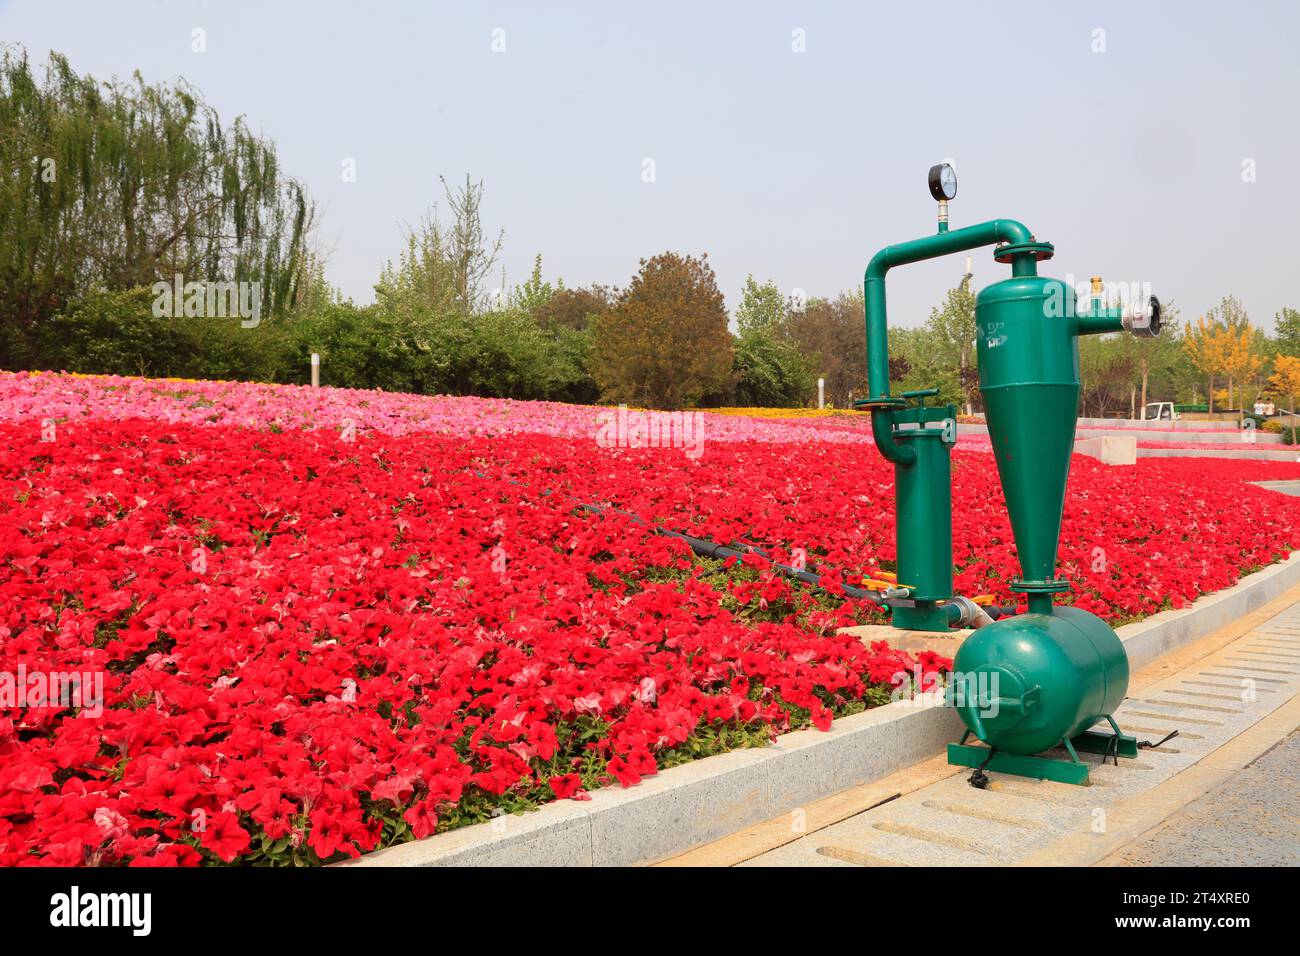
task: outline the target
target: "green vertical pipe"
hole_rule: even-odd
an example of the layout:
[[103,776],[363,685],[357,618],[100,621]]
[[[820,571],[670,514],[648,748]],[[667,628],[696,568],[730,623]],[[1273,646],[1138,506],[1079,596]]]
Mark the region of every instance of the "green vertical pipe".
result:
[[918,601],[948,600],[953,595],[953,581],[951,526],[951,477],[949,448],[944,444],[942,428],[923,428],[899,432],[904,444],[913,449],[917,459],[915,467],[895,465],[897,553],[897,581],[912,588],[912,598]]

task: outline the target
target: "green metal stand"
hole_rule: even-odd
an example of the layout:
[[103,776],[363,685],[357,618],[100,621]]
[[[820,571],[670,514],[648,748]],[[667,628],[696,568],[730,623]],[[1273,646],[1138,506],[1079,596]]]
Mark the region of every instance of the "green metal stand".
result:
[[979,769],[1075,785],[1087,785],[1089,777],[1089,764],[1078,758],[1078,751],[1109,756],[1136,758],[1138,749],[1136,738],[1122,733],[1111,716],[1106,718],[1114,730],[1114,734],[1087,731],[1061,742],[1069,755],[1069,759],[1014,754],[997,750],[990,759],[988,746],[966,744],[971,734],[969,730],[964,733],[960,742],[948,744],[948,764]]

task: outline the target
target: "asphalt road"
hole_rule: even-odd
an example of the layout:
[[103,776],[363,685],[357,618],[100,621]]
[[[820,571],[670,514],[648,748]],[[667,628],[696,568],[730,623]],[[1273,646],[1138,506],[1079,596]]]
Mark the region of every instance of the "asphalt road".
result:
[[1124,866],[1193,866],[1216,865],[1253,866],[1300,866],[1300,732],[1294,732],[1224,784],[1187,805],[1155,830],[1119,851],[1112,860]]

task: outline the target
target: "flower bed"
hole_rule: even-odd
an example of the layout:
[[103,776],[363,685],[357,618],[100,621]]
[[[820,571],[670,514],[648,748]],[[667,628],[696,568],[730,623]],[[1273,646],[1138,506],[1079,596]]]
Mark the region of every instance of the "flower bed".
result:
[[675,541],[653,535],[620,516],[596,517],[509,478],[512,462],[528,460],[539,479],[584,467],[590,450],[543,436],[461,439],[375,435],[344,443],[335,432],[274,432],[128,421],[60,425],[57,442],[42,442],[37,425],[1,425],[5,568],[0,580],[4,671],[100,674],[103,705],[8,707],[0,718],[0,864],[324,862],[618,781],[626,786],[675,762],[767,741],[779,733],[888,701],[893,675],[913,670],[913,659],[835,633],[856,614],[753,569],[719,575]]
[[[615,783],[628,785],[665,767],[882,704],[913,659],[836,633],[841,625],[882,619],[877,610],[793,585],[757,566],[722,567],[618,513],[591,514],[577,504],[603,501],[685,532],[762,544],[781,557],[824,563],[831,586],[892,566],[892,470],[873,449],[804,423],[782,443],[751,438],[784,423],[732,419],[694,458],[675,448],[600,448],[593,425],[598,410],[565,406],[209,383],[0,374],[0,673],[87,672],[103,680],[101,706],[0,706],[0,864],[321,863]],[[1229,585],[1246,572],[1286,556],[1298,536],[1294,501],[1246,482],[1300,476],[1300,465],[1147,458],[1121,471],[1076,457],[1062,536],[1062,571],[1077,582],[1076,602],[1118,623]],[[958,591],[1010,599],[1015,552],[990,456],[958,450],[954,456],[954,532]],[[926,655],[925,673],[949,663]]]

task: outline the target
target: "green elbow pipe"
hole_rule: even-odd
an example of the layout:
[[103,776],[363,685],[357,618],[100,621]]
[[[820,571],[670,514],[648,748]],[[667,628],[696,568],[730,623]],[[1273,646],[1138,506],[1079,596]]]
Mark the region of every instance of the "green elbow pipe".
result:
[[891,412],[888,408],[872,408],[871,416],[873,440],[880,453],[888,460],[902,466],[911,466],[916,461],[916,452],[913,447],[898,444],[893,437],[893,424]]
[[[881,407],[872,409],[873,438],[880,452],[889,460],[904,466],[914,463],[915,452],[894,442],[888,405],[900,404],[892,400],[889,391],[888,345],[885,278],[890,268],[897,266],[1000,243],[1027,244],[1035,241],[1028,228],[1015,220],[999,219],[886,247],[871,259],[864,276],[864,296],[868,361],[868,403],[880,403]],[[1032,255],[1016,256],[1012,265],[1014,275],[1036,275],[1036,263]]]
[[[1033,238],[1027,227],[1015,220],[995,220],[886,247],[872,257],[864,277],[864,291],[868,356],[868,378],[869,400],[873,402],[890,399],[889,390],[885,280],[887,272],[893,267],[1003,242],[1016,244],[1033,242]],[[1034,265],[1031,258],[1028,264],[1033,271]]]

